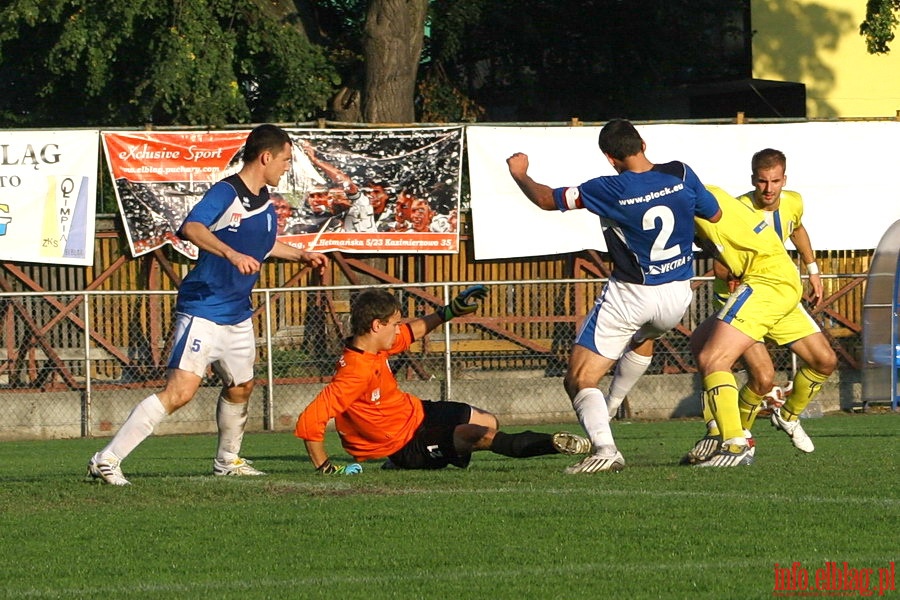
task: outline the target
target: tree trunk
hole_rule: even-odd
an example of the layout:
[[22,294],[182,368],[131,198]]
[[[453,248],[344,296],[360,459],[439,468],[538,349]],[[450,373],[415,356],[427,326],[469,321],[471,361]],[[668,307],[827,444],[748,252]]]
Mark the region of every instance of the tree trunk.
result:
[[415,119],[414,100],[417,71],[423,45],[425,19],[429,0],[371,0],[366,19],[364,39],[364,50],[366,62],[365,85],[363,95],[362,116],[366,123],[412,123]]
[[362,121],[361,115],[360,98],[359,90],[351,87],[343,86],[332,99],[330,105],[336,121],[348,123],[357,123]]

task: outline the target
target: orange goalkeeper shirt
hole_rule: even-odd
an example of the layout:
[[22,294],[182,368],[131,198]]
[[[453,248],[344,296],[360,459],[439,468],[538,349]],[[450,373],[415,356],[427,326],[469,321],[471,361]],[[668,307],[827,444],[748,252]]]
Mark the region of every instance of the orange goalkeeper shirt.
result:
[[311,441],[324,441],[326,425],[333,417],[343,448],[357,460],[380,458],[393,454],[409,442],[425,417],[421,400],[414,395],[401,391],[388,363],[389,356],[405,351],[414,340],[409,325],[403,325],[391,350],[371,353],[347,346],[338,362],[337,369],[333,379],[299,415],[294,434],[299,438]]

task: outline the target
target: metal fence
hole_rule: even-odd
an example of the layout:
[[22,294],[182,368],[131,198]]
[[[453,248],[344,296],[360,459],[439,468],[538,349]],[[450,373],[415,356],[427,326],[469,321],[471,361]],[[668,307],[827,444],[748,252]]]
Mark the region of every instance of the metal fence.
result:
[[[0,311],[3,321],[0,361],[0,440],[111,435],[141,399],[163,387],[169,349],[175,292],[82,291],[0,294]],[[467,402],[499,414],[502,422],[567,422],[575,419],[561,383],[578,320],[590,308],[606,280],[562,279],[549,281],[488,281],[491,293],[477,313],[439,327],[391,363],[402,388],[426,399],[451,399]],[[265,289],[254,290],[252,301],[257,308],[253,318],[257,339],[256,387],[252,400],[249,430],[290,430],[302,409],[328,382],[348,330],[349,308],[355,293],[372,285]],[[688,344],[690,332],[712,311],[710,278],[695,278],[695,299],[680,325],[659,342],[651,367],[630,395],[624,409],[628,416],[658,418],[699,414],[699,384]],[[214,404],[220,387],[210,374],[194,401],[165,420],[157,433],[214,431]],[[397,292],[406,318],[425,315],[448,302],[470,282],[382,285]],[[859,395],[852,387],[859,373],[846,363],[830,385],[843,406]],[[776,368],[785,381],[792,369],[792,354],[784,348],[771,349]],[[859,341],[852,337],[831,341],[842,346],[838,356],[852,356]]]

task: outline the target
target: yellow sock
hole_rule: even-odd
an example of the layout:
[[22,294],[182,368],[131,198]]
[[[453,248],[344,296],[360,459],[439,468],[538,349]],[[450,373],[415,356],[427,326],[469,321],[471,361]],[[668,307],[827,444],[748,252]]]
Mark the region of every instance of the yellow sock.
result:
[[706,398],[706,393],[704,390],[701,394],[701,399],[703,418],[707,428],[707,436],[718,436],[720,433],[719,429],[712,411]]
[[764,397],[758,395],[754,392],[745,384],[739,391],[739,408],[742,426],[749,431],[752,427]]
[[731,372],[726,371],[712,372],[703,379],[703,385],[706,392],[706,397],[716,421],[722,434],[723,440],[729,440],[734,438],[745,439],[738,406],[738,391],[735,378]]
[[823,383],[828,380],[828,376],[817,372],[806,366],[799,369],[793,381],[793,390],[781,409],[781,417],[788,421],[793,421],[798,419],[800,415],[819,392]]

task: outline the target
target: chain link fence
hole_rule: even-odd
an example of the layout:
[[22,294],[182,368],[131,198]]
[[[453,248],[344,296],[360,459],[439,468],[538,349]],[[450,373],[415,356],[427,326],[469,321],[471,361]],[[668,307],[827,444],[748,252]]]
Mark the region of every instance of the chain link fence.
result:
[[[86,292],[0,294],[0,314],[3,318],[0,364],[0,440],[112,435],[140,400],[163,387],[171,341],[175,292]],[[579,318],[588,312],[606,280],[486,281],[491,293],[474,315],[454,320],[433,332],[391,362],[400,387],[425,399],[448,399],[466,402],[498,414],[502,423],[574,422],[574,415],[561,383]],[[253,292],[254,324],[257,337],[256,379],[248,430],[290,431],[299,413],[328,382],[348,331],[349,309],[356,293],[370,285],[263,289]],[[710,278],[696,278],[695,300],[678,327],[661,339],[649,370],[633,390],[619,416],[642,418],[667,418],[698,415],[700,384],[689,349],[689,333],[712,311]],[[193,401],[161,423],[158,434],[215,431],[215,404],[221,384],[210,374]],[[404,318],[423,316],[446,303],[471,282],[385,285],[400,297]],[[825,387],[821,401],[845,408],[858,397],[858,371],[844,366]],[[782,382],[793,372],[792,354],[785,348],[772,348],[772,356]]]

